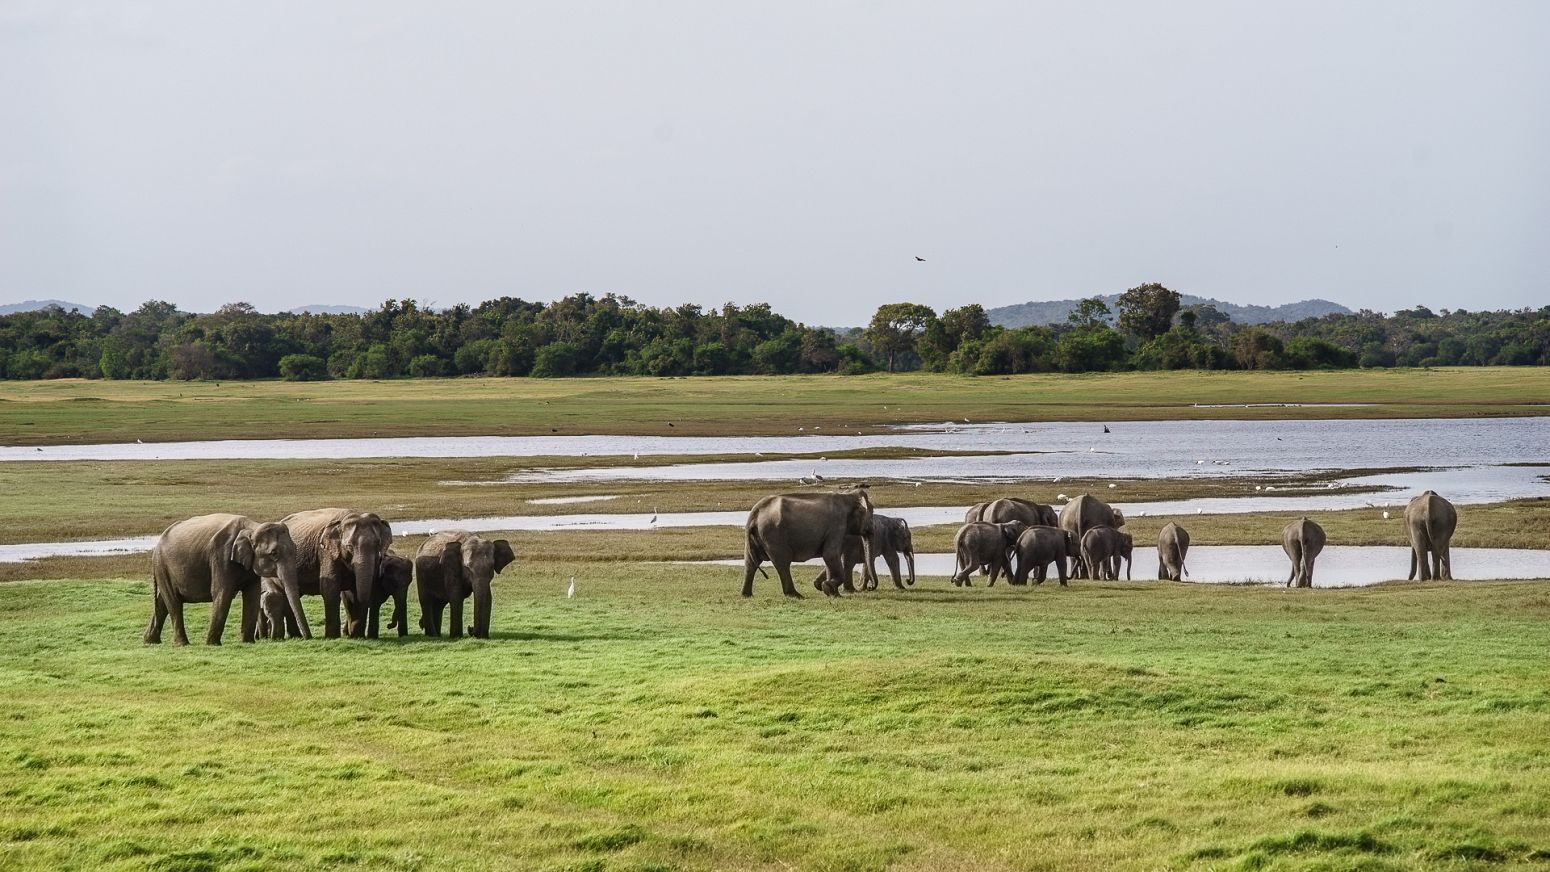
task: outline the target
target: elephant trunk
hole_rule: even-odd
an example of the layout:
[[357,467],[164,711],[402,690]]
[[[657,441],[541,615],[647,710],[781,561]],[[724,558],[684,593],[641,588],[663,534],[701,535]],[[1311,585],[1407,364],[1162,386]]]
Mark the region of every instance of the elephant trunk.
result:
[[400,592],[393,595],[394,607],[389,628],[396,628],[399,636],[406,636],[408,632],[407,627],[406,604],[406,593]]
[[476,638],[488,638],[492,604],[491,581],[475,582],[473,593],[474,621],[470,635]]
[[916,581],[915,555],[912,549],[904,552],[908,567],[907,585],[913,586]]
[[378,572],[378,557],[375,553],[357,550],[352,561],[355,578],[354,592],[355,596],[352,618],[355,624],[350,635],[363,636],[366,630],[366,616],[372,607],[375,583]]
[[[279,563],[278,578],[302,639],[312,639],[312,633],[302,605],[299,588],[299,580],[294,560],[287,561],[283,560]],[[277,638],[284,638],[285,629],[282,616],[281,625],[270,629]]]
[[1132,580],[1131,579],[1132,555],[1127,553],[1124,558],[1126,566],[1126,581]]

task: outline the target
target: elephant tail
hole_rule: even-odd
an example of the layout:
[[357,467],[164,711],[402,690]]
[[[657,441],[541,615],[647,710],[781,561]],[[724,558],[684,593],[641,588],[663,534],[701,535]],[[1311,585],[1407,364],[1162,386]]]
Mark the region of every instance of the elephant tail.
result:
[[[745,566],[757,569],[761,576],[768,579],[768,574],[763,568],[762,564],[769,559],[767,549],[765,549],[760,541],[755,527],[750,523],[745,529]],[[752,569],[749,569],[749,577],[751,578]]]

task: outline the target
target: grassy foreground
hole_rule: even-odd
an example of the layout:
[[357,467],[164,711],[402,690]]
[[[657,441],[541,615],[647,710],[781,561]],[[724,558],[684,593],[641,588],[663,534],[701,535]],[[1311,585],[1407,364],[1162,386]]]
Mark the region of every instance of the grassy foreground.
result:
[[[847,869],[1530,869],[1550,864],[1550,595],[1542,584],[1420,584],[1340,591],[1082,583],[1070,588],[954,590],[938,578],[909,593],[786,603],[762,580],[751,603],[736,597],[736,569],[520,562],[498,585],[495,640],[290,643],[179,649],[139,644],[150,598],[143,580],[28,582],[0,586],[0,683],[8,703],[0,725],[0,866],[9,869]],[[193,636],[207,609],[190,607]],[[560,595],[573,573],[581,595]]]
[[[0,383],[0,441],[13,446],[65,442],[161,441],[240,438],[570,434],[719,435],[794,434],[798,428],[869,432],[886,425],[962,419],[1028,421],[1374,417],[1383,418],[1550,414],[1550,367],[1468,368],[1429,370],[1359,370],[1324,372],[1166,372],[969,378],[936,374],[694,378],[480,379],[427,379],[378,382],[125,382],[70,380]],[[1310,403],[1367,403],[1371,406],[1198,408],[1195,404],[1306,404]]]

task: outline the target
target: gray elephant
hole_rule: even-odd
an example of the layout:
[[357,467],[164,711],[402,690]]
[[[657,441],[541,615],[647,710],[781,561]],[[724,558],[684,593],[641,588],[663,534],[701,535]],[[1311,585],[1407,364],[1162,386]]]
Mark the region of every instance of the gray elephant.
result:
[[1015,544],[1017,563],[1012,583],[1019,585],[1026,584],[1031,571],[1037,584],[1041,584],[1048,578],[1048,567],[1052,562],[1056,567],[1060,586],[1067,586],[1068,568],[1068,559],[1076,556],[1078,552],[1077,544],[1072,534],[1055,526],[1040,525],[1026,528],[1018,537]]
[[982,569],[989,574],[989,585],[993,586],[1000,574],[1006,574],[1010,581],[1013,577],[1011,560],[1018,539],[1027,526],[1019,521],[994,523],[977,521],[963,524],[955,535],[954,542],[957,570],[951,580],[955,586],[971,586],[970,577],[975,570]]
[[849,577],[844,557],[847,537],[860,537],[862,541],[862,563],[872,564],[873,509],[865,486],[843,493],[811,493],[776,495],[763,498],[752,507],[745,524],[745,577],[741,595],[752,597],[754,576],[766,560],[773,565],[780,580],[782,591],[787,597],[801,598],[791,579],[790,564],[817,558],[823,558],[826,573],[820,588],[829,596],[838,596],[843,580]]
[[[912,533],[905,519],[875,514],[872,517],[872,563],[867,563],[865,556],[865,544],[861,536],[847,536],[844,557],[845,578],[840,588],[847,592],[855,592],[851,577],[855,566],[862,566],[862,590],[877,590],[878,580],[874,561],[881,556],[888,565],[895,588],[903,590],[906,586],[900,572],[900,556],[908,563],[908,585],[913,586],[916,579]],[[826,569],[814,581],[815,588],[822,590],[827,578]]]
[[1059,526],[1058,513],[1050,506],[1019,498],[1002,498],[978,504],[970,509],[965,521],[982,521],[996,523],[1019,521],[1028,526]]
[[145,643],[159,644],[165,619],[172,617],[175,644],[188,645],[182,605],[187,602],[212,602],[212,612],[205,643],[219,646],[232,601],[239,593],[242,598],[241,634],[243,642],[253,642],[256,636],[261,580],[265,576],[275,577],[297,615],[303,615],[297,579],[297,550],[286,527],[277,523],[259,523],[238,515],[213,513],[172,524],[163,532],[152,552],[153,614],[143,636]]
[[450,636],[459,639],[465,630],[462,623],[463,601],[471,595],[474,601],[474,623],[468,627],[468,633],[477,638],[488,638],[492,606],[492,578],[515,560],[515,552],[507,539],[488,540],[467,531],[452,530],[435,533],[422,544],[415,559],[418,596],[421,608],[421,624],[427,636],[440,636],[443,609],[450,607]]
[[[1059,512],[1059,526],[1072,533],[1079,544],[1087,531],[1095,527],[1109,527],[1117,529],[1125,525],[1125,520],[1122,512],[1087,494],[1083,494],[1065,504]],[[1089,578],[1092,572],[1079,554],[1072,575],[1078,578]]]
[[1326,543],[1326,535],[1321,526],[1305,517],[1287,524],[1283,531],[1283,548],[1292,562],[1292,570],[1287,583],[1287,587],[1312,587],[1314,562]]
[[412,582],[414,565],[410,559],[390,550],[380,561],[379,574],[372,601],[366,609],[366,637],[372,639],[379,638],[379,618],[380,608],[391,600],[393,608],[388,627],[396,630],[400,637],[408,635],[407,616],[407,595]]
[[1082,561],[1098,579],[1117,580],[1120,561],[1124,561],[1127,581],[1131,579],[1131,564],[1133,553],[1133,539],[1130,534],[1107,526],[1090,528],[1082,537],[1080,547]]
[[1185,565],[1185,560],[1190,543],[1190,536],[1184,528],[1173,522],[1168,522],[1159,533],[1158,548],[1159,559],[1158,580],[1180,581],[1188,574]]
[[1404,518],[1411,547],[1410,571],[1407,579],[1415,578],[1419,567],[1420,580],[1452,580],[1450,543],[1457,524],[1457,513],[1451,502],[1429,490],[1413,498],[1407,505]]
[[[375,514],[340,508],[326,508],[295,513],[282,519],[296,545],[298,579],[302,593],[321,595],[324,601],[326,638],[338,638],[341,634],[341,604],[346,605],[348,624],[344,629],[352,637],[364,637],[366,628],[364,610],[358,605],[372,602],[381,559],[385,556],[392,542],[391,526]],[[346,589],[352,595],[347,603],[342,597]]]

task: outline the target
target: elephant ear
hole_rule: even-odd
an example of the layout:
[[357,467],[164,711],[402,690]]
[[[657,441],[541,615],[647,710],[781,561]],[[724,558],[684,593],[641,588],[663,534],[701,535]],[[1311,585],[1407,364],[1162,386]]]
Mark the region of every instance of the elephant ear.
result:
[[515,560],[514,551],[508,540],[504,539],[493,540],[493,562],[494,572],[498,573]]
[[230,562],[238,564],[251,572],[255,561],[254,535],[252,530],[244,529],[237,532],[229,544],[227,556]]
[[1113,510],[1114,527],[1117,528],[1125,525],[1125,519],[1122,511],[1117,508]]
[[323,529],[320,540],[320,552],[332,561],[341,562],[346,560],[343,543],[341,520],[334,520]]

